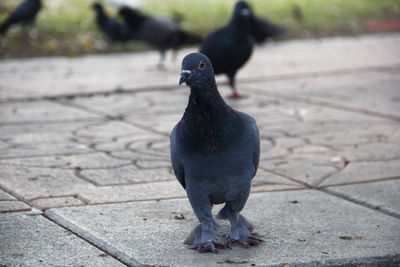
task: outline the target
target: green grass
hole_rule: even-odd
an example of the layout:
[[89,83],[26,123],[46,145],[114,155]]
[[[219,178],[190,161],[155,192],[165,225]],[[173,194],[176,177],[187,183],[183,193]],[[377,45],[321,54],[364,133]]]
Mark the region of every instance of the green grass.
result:
[[[44,0],[44,8],[38,17],[36,26],[38,33],[36,37],[28,36],[27,31],[15,26],[6,37],[0,39],[0,58],[58,55],[72,56],[84,53],[101,53],[140,50],[145,47],[140,44],[134,44],[127,47],[108,47],[96,27],[92,10],[90,9],[91,1],[85,0]],[[400,19],[400,0],[248,0],[256,14],[268,18],[272,21],[285,25],[288,30],[286,38],[302,38],[357,34],[366,32],[365,25],[367,21]],[[205,34],[225,24],[229,18],[235,1],[231,0],[142,0],[145,4],[145,12],[151,14],[171,14],[175,12],[184,14],[184,19],[182,25],[185,29],[201,34]],[[16,5],[16,0],[0,0],[0,22],[4,19],[8,13]],[[111,14],[115,14],[117,10],[108,6],[107,11]]]

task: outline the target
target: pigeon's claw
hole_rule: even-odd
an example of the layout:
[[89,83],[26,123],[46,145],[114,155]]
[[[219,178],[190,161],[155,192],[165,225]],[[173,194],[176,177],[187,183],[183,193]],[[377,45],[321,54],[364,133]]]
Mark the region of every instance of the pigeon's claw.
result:
[[218,253],[218,250],[216,249],[230,249],[230,247],[220,242],[216,241],[211,241],[213,242],[209,242],[199,245],[197,245],[194,249],[200,252],[209,252]]
[[196,248],[197,251],[202,252],[210,252],[217,253],[217,250],[215,246],[212,242],[208,243],[202,245],[198,245]]
[[250,246],[254,246],[259,245],[262,241],[263,243],[263,240],[253,236],[249,236],[248,239],[248,243],[249,241]]
[[250,248],[250,246],[256,246],[260,244],[260,243],[264,241],[260,239],[251,235],[249,237],[242,239],[237,239],[229,238],[226,246],[230,247],[232,244],[237,243],[243,247],[246,248]]
[[239,99],[246,98],[249,96],[241,94],[240,94],[236,91],[235,91],[230,95],[227,97],[230,99]]

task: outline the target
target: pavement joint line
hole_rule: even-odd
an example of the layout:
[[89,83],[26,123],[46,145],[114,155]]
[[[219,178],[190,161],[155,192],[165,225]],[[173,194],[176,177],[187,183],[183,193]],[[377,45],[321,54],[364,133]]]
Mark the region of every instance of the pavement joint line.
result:
[[[400,219],[400,214],[395,213],[390,211],[383,208],[380,208],[364,201],[361,201],[350,197],[346,195],[334,192],[324,187],[317,187],[317,185],[310,185],[304,182],[300,181],[288,176],[278,173],[277,173],[272,170],[266,168],[260,167],[261,168],[266,171],[270,172],[288,179],[294,182],[300,183],[301,184],[306,187],[303,189],[308,189],[315,190],[329,194],[342,199],[362,206],[387,215]],[[378,182],[376,181],[364,181],[364,183],[373,182]],[[391,178],[383,178],[382,181],[384,180],[388,180]],[[390,179],[396,179],[400,178],[400,177],[394,177]],[[354,184],[358,184],[356,183],[351,183]],[[350,185],[352,184],[348,184],[346,185]]]
[[258,167],[262,169],[264,169],[263,170],[274,174],[290,180],[296,183],[300,184],[304,186],[308,189],[314,189],[314,186],[309,184],[293,178],[289,176],[285,175],[270,169],[260,166]]
[[369,203],[368,202],[359,200],[345,194],[340,193],[336,192],[333,191],[328,188],[315,188],[315,190],[317,190],[339,198],[370,209],[377,212],[393,217],[397,219],[400,219],[400,214],[391,211],[384,208],[379,207]]
[[307,104],[321,106],[331,108],[348,111],[358,113],[365,115],[373,116],[396,121],[396,122],[400,122],[400,117],[392,115],[368,110],[364,109],[354,108],[332,102],[314,99],[306,97],[294,96],[289,94],[272,91],[263,89],[259,89],[251,87],[245,85],[246,89],[260,94],[269,95],[274,97],[281,98],[291,101],[300,101]]
[[395,254],[393,255],[377,256],[357,258],[347,258],[331,259],[315,261],[307,262],[296,262],[262,265],[256,265],[262,267],[286,267],[284,266],[291,267],[319,267],[323,266],[338,267],[377,267],[381,266],[388,267],[396,267],[400,266],[400,254]]
[[98,249],[109,255],[123,264],[129,266],[143,266],[138,261],[104,241],[100,238],[86,231],[75,224],[69,220],[66,219],[51,210],[46,210],[42,215],[54,223],[64,228],[65,229],[70,231],[77,236]]
[[26,208],[24,209],[16,209],[12,210],[0,211],[0,214],[11,213],[27,212],[31,210],[30,208]]
[[0,127],[7,126],[22,126],[40,124],[56,124],[73,123],[92,122],[98,122],[102,120],[102,118],[80,118],[82,119],[78,119],[52,120],[45,120],[25,121],[20,121],[4,122],[0,122]]
[[322,187],[315,186],[318,188],[328,188],[333,187],[344,186],[360,184],[365,184],[379,182],[395,180],[399,180],[400,178],[400,176],[393,176],[395,177],[390,177],[378,178],[361,181],[354,182],[348,183],[344,183],[321,186]]
[[100,185],[96,182],[85,176],[80,173],[82,169],[75,168],[73,171],[74,175],[78,178],[93,185],[97,187],[98,186]]
[[163,136],[169,136],[169,135],[151,128],[149,127],[144,126],[140,124],[134,123],[124,118],[120,118],[120,117],[112,119],[110,118],[112,115],[102,112],[95,110],[79,105],[78,104],[69,102],[57,100],[53,102],[63,105],[85,111],[86,112],[94,114],[101,116],[105,119],[106,123],[108,121],[116,120],[124,123],[141,129],[149,132]]
[[2,184],[0,182],[0,189],[4,191],[9,194],[15,198],[19,201],[24,203],[29,206],[29,207],[34,208],[41,210],[42,210],[42,207],[39,206],[31,203],[25,198],[12,190],[6,187]]
[[[352,68],[347,69],[345,68],[323,71],[315,72],[311,72],[279,74],[256,77],[239,78],[238,83],[245,83],[262,81],[287,80],[311,77],[326,77],[340,75],[347,75],[359,72],[363,72],[378,71],[382,72],[392,71],[396,71],[400,68],[400,64],[391,64],[393,65],[370,66],[366,67]],[[22,98],[6,98],[0,99],[0,103],[9,103],[43,101],[48,100],[52,101],[57,100],[68,100],[76,98],[85,98],[96,96],[107,96],[113,94],[133,94],[141,92],[155,91],[174,90],[179,86],[175,84],[169,84],[167,85],[158,85],[128,89],[118,88],[109,90],[70,94],[62,94],[54,96],[46,96]],[[227,85],[229,81],[220,81],[217,85]]]
[[[379,162],[383,162],[396,161],[400,159],[398,158],[394,158],[382,160],[352,160],[350,161],[343,157],[344,159],[344,165],[343,167],[339,167],[336,172],[331,173],[324,176],[318,181],[313,185],[316,187],[317,187],[322,183],[327,180],[332,176],[346,169],[349,165],[349,164],[356,163],[364,163]],[[396,176],[392,177],[390,177],[376,178],[370,179],[369,181],[381,180],[388,179],[395,179],[398,177]]]
[[[92,206],[111,205],[118,204],[133,203],[161,201],[178,200],[183,199],[187,199],[187,196],[173,196],[171,197],[160,198],[142,199],[126,200],[118,201],[96,202],[92,202],[85,204],[73,204],[59,205],[54,207],[42,208],[40,209],[44,211],[52,209],[70,207],[79,207]],[[312,188],[298,187],[294,188],[276,189],[268,189],[256,191],[252,191],[251,194],[259,194],[263,193],[280,192],[294,191],[307,190],[312,190]]]
[[[27,158],[37,158],[44,157],[59,156],[63,157],[64,156],[85,155],[97,154],[101,151],[96,151],[92,150],[94,151],[87,151],[80,153],[72,152],[74,153],[62,153],[58,154],[58,153],[53,154],[35,155],[16,156],[6,157],[0,157],[0,165],[20,165],[22,164],[6,163],[1,163],[2,160],[14,159]],[[44,168],[46,167],[40,166],[28,166],[31,167]]]

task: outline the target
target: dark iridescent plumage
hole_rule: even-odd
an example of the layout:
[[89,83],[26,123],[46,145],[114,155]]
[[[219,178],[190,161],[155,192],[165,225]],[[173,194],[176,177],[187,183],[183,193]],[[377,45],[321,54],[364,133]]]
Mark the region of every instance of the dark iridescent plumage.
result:
[[192,232],[185,243],[201,251],[215,251],[217,247],[225,247],[217,241],[214,232],[217,226],[211,213],[211,209],[214,204],[226,203],[218,217],[222,219],[229,219],[231,223],[231,232],[227,243],[238,242],[245,246],[258,244],[260,240],[251,236],[252,226],[239,212],[243,209],[250,192],[251,180],[257,172],[260,149],[258,129],[254,120],[251,116],[233,109],[226,104],[218,92],[211,63],[205,55],[198,53],[192,53],[185,57],[182,64],[182,74],[180,83],[184,82],[189,86],[191,91],[188,105],[182,118],[171,132],[171,162],[177,179],[186,190],[191,205],[200,223]]
[[229,23],[224,27],[209,34],[204,40],[201,47],[200,52],[206,55],[210,60],[212,62],[215,74],[226,74],[228,77],[230,85],[233,91],[232,97],[241,97],[236,91],[235,82],[235,77],[238,70],[247,62],[251,55],[253,50],[253,39],[250,34],[250,24],[252,17],[251,10],[248,4],[243,1],[241,1],[236,4],[233,15]]
[[42,7],[41,0],[25,0],[19,4],[11,13],[7,19],[0,25],[0,34],[5,34],[11,25],[20,23],[24,25],[31,24],[33,24],[37,15],[41,8]]
[[132,34],[127,26],[123,24],[118,22],[118,21],[107,16],[101,4],[95,3],[93,7],[96,13],[96,21],[97,25],[107,39],[112,42],[120,42],[124,43],[132,40]]
[[265,19],[254,16],[253,16],[251,20],[250,27],[250,33],[256,43],[261,44],[270,39],[276,38],[284,34],[286,29],[281,26],[272,23]]
[[137,10],[125,7],[120,9],[119,13],[123,18],[125,22],[133,33],[136,39],[144,42],[150,46],[158,50],[161,54],[161,64],[164,59],[165,53],[169,49],[175,50],[179,49],[182,45],[196,44],[201,42],[201,37],[188,33],[182,30],[176,22],[164,17],[156,17],[146,16]]

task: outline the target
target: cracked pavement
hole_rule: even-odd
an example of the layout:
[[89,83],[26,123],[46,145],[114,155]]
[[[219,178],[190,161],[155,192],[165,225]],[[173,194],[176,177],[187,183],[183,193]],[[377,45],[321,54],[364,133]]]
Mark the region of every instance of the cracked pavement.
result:
[[[182,242],[196,222],[183,190],[173,175],[169,159],[169,132],[182,115],[188,99],[188,88],[177,86],[180,59],[193,49],[181,50],[177,62],[167,61],[167,71],[156,70],[157,53],[153,52],[130,54],[88,56],[73,58],[45,58],[21,60],[7,60],[0,62],[0,238],[0,266],[188,266],[230,266],[237,263],[246,266],[343,266],[347,264],[374,266],[400,266],[400,89],[400,33],[353,37],[289,41],[258,47],[250,61],[238,76],[238,88],[251,97],[241,100],[226,100],[230,105],[255,117],[261,132],[261,153],[259,170],[253,181],[252,193],[243,213],[254,222],[256,230],[266,242],[248,250],[237,247],[217,254],[200,254],[185,248]],[[222,96],[229,94],[225,77],[217,77]],[[223,222],[217,237],[223,241],[228,225]]]

